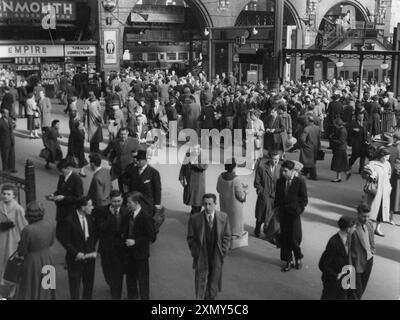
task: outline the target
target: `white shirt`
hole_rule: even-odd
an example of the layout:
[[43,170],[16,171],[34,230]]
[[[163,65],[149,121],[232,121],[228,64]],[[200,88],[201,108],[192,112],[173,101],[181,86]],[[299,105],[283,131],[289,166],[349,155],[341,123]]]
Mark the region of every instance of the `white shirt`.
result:
[[137,216],[141,210],[141,207],[137,208],[134,212],[134,218],[135,220]]
[[340,233],[342,232],[338,232],[339,235],[342,241],[347,253],[348,253],[348,235],[347,233],[345,234]]
[[71,175],[72,173],[72,172],[71,170],[69,174],[65,176],[64,181],[65,184]]
[[86,240],[89,238],[88,226],[86,217],[83,215],[82,215],[77,211],[78,218],[80,222],[82,230],[84,230],[85,241]]
[[145,166],[140,169],[139,170],[139,175],[141,175],[147,167],[149,165],[146,164]]
[[94,169],[94,174],[95,174],[103,168],[101,166],[99,167],[95,170]]

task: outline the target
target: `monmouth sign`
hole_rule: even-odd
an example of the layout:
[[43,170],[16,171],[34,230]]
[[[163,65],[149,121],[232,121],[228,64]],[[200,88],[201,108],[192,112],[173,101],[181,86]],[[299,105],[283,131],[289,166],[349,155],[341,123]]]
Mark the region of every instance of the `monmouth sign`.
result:
[[55,9],[56,17],[63,20],[76,20],[76,5],[74,1],[66,2],[68,1],[38,1],[4,0],[0,0],[0,18],[24,18],[26,19],[39,18],[48,13],[48,5],[50,5]]

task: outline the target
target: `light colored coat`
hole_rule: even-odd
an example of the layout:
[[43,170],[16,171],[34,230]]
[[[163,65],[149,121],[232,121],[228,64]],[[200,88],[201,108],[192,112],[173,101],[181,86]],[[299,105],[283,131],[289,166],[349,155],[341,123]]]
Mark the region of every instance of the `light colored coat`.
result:
[[45,97],[39,101],[40,112],[41,116],[41,126],[44,127],[51,127],[52,116],[51,113],[52,109],[52,105],[50,99],[46,97]]
[[369,205],[371,209],[370,214],[370,219],[376,220],[378,216],[381,203],[382,203],[382,220],[387,223],[390,219],[390,196],[392,187],[390,182],[391,172],[391,168],[390,164],[387,160],[383,163],[379,161],[370,161],[366,167],[369,167],[372,171],[376,173],[378,186],[377,190],[377,194],[373,197],[370,195],[366,195],[366,200]]
[[24,209],[20,206],[16,200],[12,200],[7,210],[6,204],[2,201],[0,201],[0,223],[10,220],[15,224],[15,227],[10,229],[6,231],[0,231],[0,284],[4,284],[3,275],[9,257],[17,250],[20,239],[21,233],[25,226],[29,225],[28,224],[25,217]]
[[[209,272],[208,268],[209,268],[207,251],[207,247],[205,239],[205,212],[203,211],[193,215],[189,218],[187,240],[193,259],[193,269],[195,269],[195,281],[196,299],[204,300],[207,289],[208,276]],[[210,286],[210,290],[213,297],[222,289],[222,268],[224,258],[231,245],[231,234],[229,222],[227,214],[219,211],[215,211],[215,215],[217,232],[217,240],[215,253],[212,264],[213,269]]]

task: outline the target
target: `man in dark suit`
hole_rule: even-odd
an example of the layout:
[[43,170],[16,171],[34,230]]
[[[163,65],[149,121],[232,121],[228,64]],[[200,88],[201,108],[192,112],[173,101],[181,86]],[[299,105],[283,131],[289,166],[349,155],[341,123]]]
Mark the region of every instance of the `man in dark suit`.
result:
[[13,120],[10,118],[8,109],[2,109],[0,115],[0,149],[2,161],[2,171],[9,171],[13,173],[17,172],[15,168],[15,148],[14,127],[15,125]]
[[121,192],[117,190],[112,190],[110,194],[111,204],[96,208],[93,212],[96,236],[99,240],[98,252],[101,256],[101,264],[105,280],[110,287],[111,295],[113,300],[117,300],[121,299],[124,270],[124,248],[125,248],[122,236],[124,229],[122,222],[126,220],[129,212],[127,208],[123,204],[123,200]]
[[326,248],[321,257],[319,263],[319,268],[322,272],[323,291],[322,293],[321,300],[348,300],[348,293],[342,285],[342,278],[347,272],[344,267],[349,266],[349,252],[351,235],[354,230],[355,220],[349,217],[343,216],[339,219],[338,224],[340,231],[330,238],[327,244]]
[[73,172],[74,163],[69,162],[71,161],[61,160],[57,166],[57,167],[62,174],[60,175],[57,186],[57,190],[52,195],[48,196],[48,199],[55,202],[57,210],[56,211],[56,220],[57,224],[56,231],[57,239],[60,235],[60,228],[63,222],[70,214],[75,212],[76,208],[76,204],[77,200],[83,196],[83,184],[81,179],[77,173]]
[[368,131],[368,127],[369,127],[368,123],[364,118],[364,114],[365,113],[361,112],[357,114],[357,120],[351,122],[348,132],[349,132],[349,143],[352,147],[352,153],[349,159],[349,174],[353,165],[358,158],[360,158],[359,173],[361,173],[364,167],[366,158],[367,157],[368,147],[370,143],[370,136]]
[[142,193],[143,197],[143,201],[142,206],[147,210],[145,211],[153,215],[155,211],[161,209],[161,180],[159,172],[154,168],[147,164],[147,154],[145,150],[139,150],[136,155],[134,152],[135,161],[126,168],[123,178],[124,184],[128,185],[129,192],[134,192],[134,191]]
[[87,196],[92,199],[94,207],[105,206],[109,204],[110,200],[110,194],[112,187],[111,179],[109,170],[101,167],[101,158],[99,154],[94,153],[89,156],[91,169],[94,171],[93,177],[91,183],[89,187],[88,194]]
[[10,92],[10,88],[6,86],[5,88],[4,86],[4,96],[3,96],[0,108],[3,109],[5,109],[9,111],[9,114],[13,115],[14,109],[13,111],[14,98],[12,94]]
[[128,299],[134,299],[149,300],[149,247],[151,242],[154,237],[154,230],[153,221],[149,212],[146,212],[146,209],[141,207],[142,199],[142,194],[139,192],[132,192],[127,197],[127,204],[130,211],[128,215],[123,218],[122,225],[124,229],[122,238],[125,245],[125,256],[127,280],[127,285]]
[[228,217],[226,213],[215,210],[216,202],[216,196],[213,194],[205,194],[203,197],[203,203],[204,211],[190,216],[188,227],[187,240],[193,259],[193,269],[195,269],[195,282],[196,298],[202,300],[214,300],[219,292],[222,288],[222,270],[224,258],[228,251],[231,245],[231,229],[229,223]]
[[270,115],[265,119],[264,126],[265,130],[264,143],[264,149],[267,149],[269,151],[274,150],[278,150],[283,151],[283,146],[282,142],[281,133],[286,130],[283,120],[278,114],[277,109],[272,109]]
[[112,180],[118,179],[118,183],[120,191],[124,193],[123,185],[121,177],[125,170],[132,160],[131,156],[132,152],[136,152],[139,148],[139,143],[138,139],[129,137],[129,132],[127,128],[121,128],[118,133],[118,139],[111,141],[107,147],[103,152],[104,157],[105,156],[109,155],[109,159],[111,166],[111,170]]
[[355,230],[352,235],[351,244],[351,256],[352,264],[355,269],[356,275],[356,288],[353,297],[358,300],[360,300],[365,290],[372,270],[373,262],[373,258],[376,251],[375,249],[374,234],[374,228],[372,223],[369,218],[370,207],[366,204],[361,204],[358,208],[358,219]]
[[281,231],[281,260],[286,262],[286,264],[282,269],[283,273],[289,271],[293,266],[292,262],[294,253],[295,261],[296,270],[302,268],[302,261],[303,255],[301,251],[300,245],[302,238],[301,218],[300,217],[308,203],[308,198],[306,185],[304,179],[295,175],[294,164],[292,161],[287,160],[282,165],[282,176],[277,183],[275,197],[275,203],[274,207],[278,210],[280,219]]
[[93,208],[92,201],[88,198],[81,198],[76,201],[76,211],[68,216],[63,223],[61,231],[61,243],[66,250],[66,259],[68,267],[68,275],[70,294],[71,300],[80,300],[80,286],[82,281],[83,289],[82,300],[91,300],[94,282],[95,267],[96,251],[95,246],[96,240],[91,212]]

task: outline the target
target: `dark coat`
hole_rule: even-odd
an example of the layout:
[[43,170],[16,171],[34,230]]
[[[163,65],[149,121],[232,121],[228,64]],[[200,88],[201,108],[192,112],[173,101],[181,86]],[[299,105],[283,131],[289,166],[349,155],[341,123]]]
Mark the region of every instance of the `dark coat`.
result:
[[153,221],[151,216],[151,212],[146,212],[144,208],[142,208],[134,220],[133,230],[133,234],[129,234],[129,220],[133,214],[132,212],[124,216],[122,221],[123,231],[122,237],[124,244],[127,239],[131,239],[135,240],[135,245],[131,247],[125,247],[125,257],[128,259],[137,260],[141,260],[148,259],[150,254],[149,251],[150,244],[154,238],[155,234],[154,226]]
[[96,208],[93,212],[94,226],[96,239],[100,240],[99,241],[98,252],[102,255],[114,254],[118,255],[122,258],[125,246],[123,236],[124,231],[124,227],[123,223],[128,215],[129,211],[127,207],[122,206],[119,210],[119,218],[120,223],[118,225],[116,217],[110,212],[110,205],[100,207]]
[[331,165],[331,170],[338,172],[344,172],[348,171],[349,167],[347,153],[347,129],[343,126],[336,128],[335,133],[331,139],[333,154]]
[[326,248],[321,257],[319,263],[319,268],[322,272],[323,291],[321,299],[324,300],[347,300],[347,295],[346,291],[342,288],[341,283],[341,279],[337,280],[337,276],[342,272],[343,267],[349,265],[349,255],[346,251],[345,247],[338,233],[330,238],[327,244]]
[[91,215],[86,215],[89,237],[86,241],[85,236],[77,213],[74,209],[74,212],[69,215],[61,226],[60,237],[60,241],[66,250],[66,261],[68,265],[79,264],[83,262],[74,261],[78,253],[82,253],[86,254],[91,253],[96,251],[95,247],[96,241],[96,236],[94,231],[94,227],[93,220]]
[[343,112],[344,110],[342,102],[338,101],[333,101],[329,103],[328,106],[327,110],[328,118],[330,121],[331,122],[339,118],[343,118]]
[[280,116],[278,116],[274,119],[272,116],[268,116],[265,120],[264,124],[264,128],[267,129],[275,129],[274,133],[266,132],[264,136],[264,148],[268,150],[283,150],[282,140],[281,133],[285,131],[285,126],[283,120]]
[[65,220],[71,212],[75,212],[76,208],[76,201],[83,196],[83,184],[81,179],[79,175],[73,172],[65,184],[64,179],[66,178],[62,175],[60,175],[57,186],[57,190],[53,195],[63,195],[64,199],[56,202],[57,209],[56,216],[57,221]]
[[156,205],[161,205],[161,180],[159,172],[154,168],[148,165],[144,171],[140,176],[139,171],[137,166],[131,163],[126,169],[123,178],[124,184],[129,185],[129,192],[137,191],[142,193],[144,200],[143,209],[148,209],[149,212],[153,213],[154,207]]
[[206,164],[201,164],[200,161],[196,164],[189,163],[185,164],[182,164],[179,174],[179,180],[184,182],[184,186],[183,199],[184,204],[190,206],[202,206],[202,198],[206,191],[205,176],[205,172],[209,166]]
[[[193,269],[195,269],[195,283],[196,297],[199,299],[204,300],[207,288],[207,284],[210,280],[210,291],[214,297],[222,288],[222,269],[224,258],[231,246],[231,230],[228,217],[226,213],[218,211],[215,212],[216,228],[216,239],[214,255],[212,262],[209,263],[208,258],[207,245],[205,239],[205,225],[206,221],[204,216],[206,212],[202,211],[202,212],[192,215],[189,220],[188,227],[187,240],[190,251],[193,258]],[[210,264],[212,266],[211,279],[208,281],[209,269]]]
[[[355,155],[362,156],[366,156],[367,154],[368,144],[367,144],[370,140],[369,132],[368,131],[368,126],[369,128],[367,121],[363,121],[363,125],[361,127],[358,121],[355,120],[350,123],[348,130],[348,141],[350,146],[351,144],[352,148],[352,154]],[[358,129],[361,131],[357,131],[353,129]]]
[[202,108],[202,109],[200,117],[201,125],[201,129],[206,129],[210,130],[214,128],[214,109],[212,105],[207,105],[203,107]]
[[109,158],[112,165],[111,171],[112,179],[113,180],[120,177],[123,173],[126,168],[132,161],[132,152],[134,151],[136,152],[139,148],[139,142],[137,138],[128,137],[128,140],[124,143],[122,143],[121,139],[116,139],[110,142],[106,149],[105,149],[103,153],[106,157],[109,153]]
[[81,168],[88,164],[88,163],[85,157],[84,147],[85,139],[85,133],[84,129],[79,129],[78,124],[79,126],[79,120],[70,119],[70,124],[69,122],[70,130],[70,134],[68,140],[68,155],[74,156],[74,157],[78,158],[78,166]]
[[61,136],[56,128],[52,127],[46,131],[44,139],[44,143],[47,148],[50,152],[50,156],[47,160],[50,162],[55,163],[53,162],[60,161],[63,157],[63,156],[59,140],[57,139],[61,137]]
[[2,117],[0,119],[0,149],[8,149],[15,145],[14,132],[14,127],[13,120],[10,118],[4,119],[6,118]]
[[320,139],[320,134],[321,130],[320,127],[312,123],[304,128],[304,130],[300,138],[300,157],[299,161],[304,165],[304,168],[311,168],[315,167],[317,159],[317,153],[321,146]]
[[255,211],[255,217],[258,222],[268,224],[274,212],[274,206],[276,183],[280,176],[280,165],[276,166],[274,174],[272,174],[271,167],[269,164],[269,160],[263,158],[258,161],[255,171],[254,186],[257,193],[257,199]]
[[8,92],[9,93],[4,94],[0,108],[1,109],[6,109],[8,110],[10,115],[13,115],[13,108],[14,98],[12,94]]

